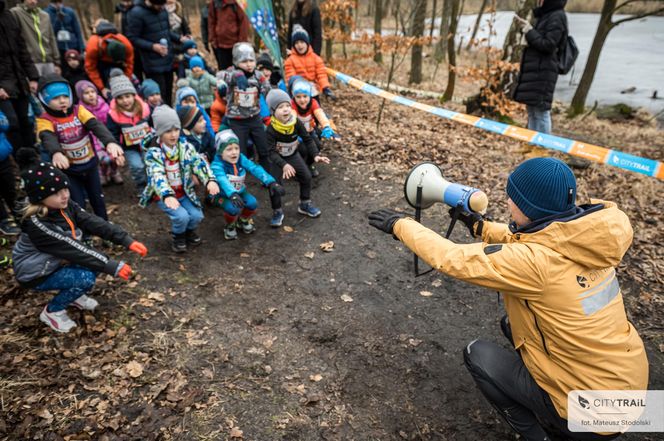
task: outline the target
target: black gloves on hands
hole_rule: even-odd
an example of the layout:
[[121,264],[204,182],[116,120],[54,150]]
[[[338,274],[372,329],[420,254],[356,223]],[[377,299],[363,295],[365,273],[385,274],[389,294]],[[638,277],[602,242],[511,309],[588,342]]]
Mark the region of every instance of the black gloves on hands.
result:
[[[482,233],[484,217],[480,214],[475,212],[467,213],[460,211],[457,216],[458,220],[464,223],[468,229],[470,233],[471,237],[481,237]],[[451,208],[448,212],[451,217],[455,216],[454,215],[455,208]]]
[[245,205],[243,200],[238,193],[233,193],[230,197],[229,199],[231,202],[236,208],[240,209],[244,208]]
[[329,87],[328,87],[323,90],[324,95],[329,99],[333,101],[336,101],[337,97],[336,96]]
[[379,209],[381,210],[374,211],[369,214],[369,224],[372,226],[389,234],[393,234],[393,229],[396,222],[401,219],[406,217],[407,215],[404,213],[389,209]]
[[276,182],[273,182],[267,186],[270,194],[270,196],[274,196],[275,194],[279,194],[280,196],[284,196],[286,192],[285,191],[284,187],[280,185]]

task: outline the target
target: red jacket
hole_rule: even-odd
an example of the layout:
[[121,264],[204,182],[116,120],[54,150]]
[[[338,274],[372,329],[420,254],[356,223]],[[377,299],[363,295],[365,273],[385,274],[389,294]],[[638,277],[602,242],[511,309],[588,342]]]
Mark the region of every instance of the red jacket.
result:
[[325,66],[321,57],[315,54],[310,45],[304,55],[299,55],[294,48],[284,63],[284,67],[286,83],[288,83],[289,78],[295,75],[300,75],[315,86],[314,96],[316,96],[326,88],[330,86]]
[[[85,63],[85,69],[86,73],[90,79],[100,91],[105,88],[104,82],[99,70],[99,63],[102,62],[112,65],[113,61],[106,53],[106,44],[103,40],[104,38],[94,34],[89,39],[86,46]],[[131,78],[133,74],[134,64],[134,50],[130,41],[123,35],[115,32],[111,37],[123,43],[125,47],[125,60],[123,69],[124,73],[127,77]]]
[[244,41],[248,41],[249,33],[249,22],[242,8],[237,4],[235,0],[211,0],[208,6],[208,37],[210,44],[214,47],[227,49],[232,48],[235,43]]

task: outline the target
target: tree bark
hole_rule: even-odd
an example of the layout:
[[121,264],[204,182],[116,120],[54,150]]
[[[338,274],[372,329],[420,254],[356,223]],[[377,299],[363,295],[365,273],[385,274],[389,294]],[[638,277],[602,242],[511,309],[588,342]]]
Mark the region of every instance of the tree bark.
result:
[[[420,84],[422,81],[422,44],[413,44],[411,51],[411,66],[409,78],[409,83]],[[424,36],[427,0],[416,0],[415,9],[416,7],[411,35],[416,38],[420,38]]]
[[448,81],[446,89],[441,99],[443,102],[451,100],[454,94],[456,75],[456,54],[454,44],[454,38],[457,31],[460,0],[446,0],[451,2],[451,11],[449,35],[447,44],[448,64]]
[[283,58],[285,59],[288,40],[287,39],[291,37],[286,35],[288,24],[285,6],[283,0],[273,0],[273,8],[274,16],[278,34],[281,53]]
[[113,22],[114,4],[112,0],[99,0],[98,4],[102,18],[106,19]]
[[[502,60],[514,63],[520,61],[523,48],[519,43],[520,37],[520,27],[513,21],[503,44],[503,53]],[[519,17],[526,18],[535,6],[536,8],[537,0],[524,0],[521,4],[520,8],[515,12]]]
[[429,35],[430,38],[433,38],[433,34],[435,29],[435,21],[437,10],[437,0],[433,0],[433,4],[432,8],[431,19]]
[[[374,11],[374,34],[375,38],[382,36],[382,30],[383,8],[383,0],[374,0],[375,4]],[[377,63],[382,63],[383,59],[382,54],[379,43],[374,39],[374,61]]]
[[441,17],[441,22],[439,40],[436,46],[435,57],[436,62],[440,63],[445,60],[445,55],[447,51],[448,37],[450,30],[450,19],[452,14],[451,9],[452,4],[455,0],[443,0],[443,11]]
[[469,40],[466,48],[469,49],[471,48],[473,44],[480,26],[481,20],[483,16],[484,11],[486,7],[488,0],[483,0],[476,20]]

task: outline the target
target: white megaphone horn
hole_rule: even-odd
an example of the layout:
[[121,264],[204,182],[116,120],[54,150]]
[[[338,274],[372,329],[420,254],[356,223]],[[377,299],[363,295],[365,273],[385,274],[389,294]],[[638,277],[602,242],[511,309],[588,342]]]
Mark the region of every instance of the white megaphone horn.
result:
[[439,167],[431,162],[424,162],[413,167],[406,178],[404,185],[404,194],[406,201],[415,209],[425,209],[438,202],[442,202],[452,207],[456,207],[467,213],[473,212],[485,214],[488,204],[488,198],[484,192],[475,188],[447,181],[443,176]]

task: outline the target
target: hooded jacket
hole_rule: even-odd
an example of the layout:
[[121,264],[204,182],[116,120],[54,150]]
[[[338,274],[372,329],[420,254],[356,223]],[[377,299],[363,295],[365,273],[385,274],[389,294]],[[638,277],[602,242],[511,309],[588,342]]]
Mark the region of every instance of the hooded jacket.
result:
[[[146,5],[145,0],[138,0],[127,14],[127,37],[131,42],[135,49],[140,52],[140,57],[145,73],[164,73],[172,71],[174,56],[173,45],[179,43],[180,36],[170,30],[168,12],[164,9],[158,11]],[[153,51],[152,46],[159,43],[161,39],[165,39],[168,43],[168,53],[164,57]]]
[[632,243],[633,232],[628,217],[611,202],[592,200],[593,206],[577,207],[577,214],[568,220],[554,221],[538,228],[513,231],[505,224],[484,222],[481,243],[455,244],[411,219],[400,220],[395,224],[394,234],[415,253],[436,269],[458,279],[499,291],[503,294],[515,346],[536,383],[549,394],[560,416],[567,419],[567,393],[576,389],[611,390],[639,390],[648,388],[648,363],[643,343],[635,328],[627,319],[615,268]]
[[[90,79],[100,91],[108,86],[109,72],[112,67],[119,67],[127,77],[131,78],[134,72],[134,47],[127,37],[117,32],[117,29],[111,24],[101,23],[96,30],[96,34],[91,35],[87,42],[85,60],[84,64],[86,73]],[[113,39],[122,43],[125,47],[125,59],[122,65],[116,64],[107,53],[108,39]]]
[[266,187],[277,181],[261,166],[255,163],[241,153],[236,165],[222,159],[221,154],[216,154],[211,165],[211,169],[218,182],[225,198],[229,198],[232,194],[244,192],[246,188],[245,181],[247,174],[251,174],[255,177]]
[[11,98],[15,98],[21,95],[28,95],[30,91],[27,79],[35,81],[39,80],[39,74],[35,66],[31,55],[26,46],[26,39],[14,37],[21,34],[21,30],[15,16],[8,10],[2,10],[0,13],[0,88],[4,89]]
[[21,30],[21,35],[25,41],[29,53],[34,63],[49,63],[60,64],[60,56],[54,31],[51,25],[49,15],[41,9],[37,7],[33,10],[27,10],[29,9],[22,3],[10,9],[18,23]]
[[307,52],[303,55],[298,54],[294,49],[285,61],[284,69],[287,84],[289,78],[295,75],[300,75],[308,81],[314,86],[314,91],[311,96],[316,96],[325,89],[330,87],[326,69],[322,58],[315,53],[310,45],[307,49]]

